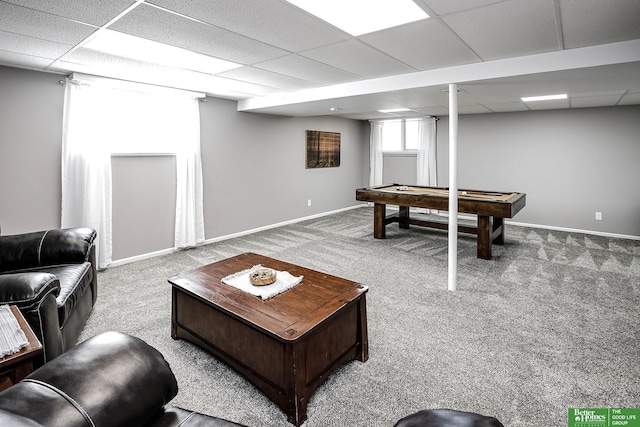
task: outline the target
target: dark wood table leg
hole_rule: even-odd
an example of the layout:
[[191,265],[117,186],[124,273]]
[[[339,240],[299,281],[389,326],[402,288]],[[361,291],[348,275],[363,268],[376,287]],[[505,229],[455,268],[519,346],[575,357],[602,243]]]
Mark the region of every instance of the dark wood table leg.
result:
[[171,322],[171,337],[174,339],[178,339],[177,330],[177,292],[176,288],[172,286],[172,299]]
[[477,234],[477,257],[483,259],[489,260],[492,256],[491,252],[491,244],[492,246],[491,237],[491,222],[489,216],[482,216],[478,215]]
[[504,244],[505,230],[504,218],[500,217],[493,217],[493,221],[492,234],[496,232],[496,230],[500,230],[499,231],[497,235],[493,240],[493,243],[497,244],[502,245]]
[[287,415],[288,421],[297,427],[301,426],[303,422],[307,419],[307,407],[309,396],[305,387],[304,374],[304,360],[300,360],[303,356],[302,350],[301,346],[296,343],[287,343],[285,346],[285,359],[284,370],[286,377],[284,387],[285,393],[288,399],[286,407],[282,408]]
[[409,207],[407,206],[399,206],[399,228],[404,229],[408,229],[409,227]]
[[363,294],[358,303],[358,311],[357,340],[359,347],[356,354],[357,358],[362,362],[366,362],[369,356],[368,345],[368,332],[367,325],[366,302],[365,295]]
[[386,227],[385,219],[386,215],[386,205],[384,204],[374,203],[374,238],[383,239],[386,237],[385,229]]

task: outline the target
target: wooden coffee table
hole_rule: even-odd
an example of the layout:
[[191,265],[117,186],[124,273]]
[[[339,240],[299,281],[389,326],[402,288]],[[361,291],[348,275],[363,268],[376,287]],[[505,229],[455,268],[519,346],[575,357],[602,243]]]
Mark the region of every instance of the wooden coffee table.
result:
[[[171,336],[175,339],[181,338],[197,344],[234,368],[260,389],[286,413],[290,422],[299,427],[305,420],[308,402],[314,392],[336,368],[348,361],[356,359],[365,362],[368,358],[368,340],[365,296],[368,288],[362,284],[253,253],[247,253],[204,266],[169,279],[172,286],[172,315]],[[223,277],[252,267],[258,264],[304,278],[301,283],[291,289],[264,301],[260,298],[222,283]]]

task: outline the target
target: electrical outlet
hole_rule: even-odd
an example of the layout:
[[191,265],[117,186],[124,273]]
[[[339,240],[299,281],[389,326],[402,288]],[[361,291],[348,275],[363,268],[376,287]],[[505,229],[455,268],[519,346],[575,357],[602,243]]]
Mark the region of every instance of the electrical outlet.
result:
[[311,203],[311,199],[308,199],[307,205],[309,206],[307,207],[310,207],[312,202]]
[[595,212],[595,219],[598,220],[602,220],[602,212]]

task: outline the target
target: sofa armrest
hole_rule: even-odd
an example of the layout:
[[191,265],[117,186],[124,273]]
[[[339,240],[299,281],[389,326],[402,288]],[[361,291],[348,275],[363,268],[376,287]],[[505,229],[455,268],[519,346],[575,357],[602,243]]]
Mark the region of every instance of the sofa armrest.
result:
[[21,273],[10,273],[0,274],[0,304],[15,304],[22,308],[30,308],[37,305],[47,294],[52,293],[57,297],[60,292],[60,283],[56,276],[52,274],[44,272],[25,272]]
[[176,380],[168,364],[160,353],[140,339],[118,332],[107,332],[86,340],[35,371],[19,383],[0,393],[0,410],[25,417],[44,425],[89,426],[93,425],[105,427],[115,426],[144,426],[163,412],[165,404],[177,394],[178,388]]
[[74,263],[81,263],[90,260],[96,236],[95,230],[88,228],[69,228],[67,229],[55,229],[15,235],[0,236],[0,272],[5,272],[51,265]]

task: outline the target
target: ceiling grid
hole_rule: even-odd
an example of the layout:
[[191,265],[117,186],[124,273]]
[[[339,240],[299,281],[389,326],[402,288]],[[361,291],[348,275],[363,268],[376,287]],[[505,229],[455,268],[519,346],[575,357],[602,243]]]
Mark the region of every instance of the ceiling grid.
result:
[[[78,72],[125,79],[140,79],[149,83],[205,92],[213,96],[238,100],[240,110],[293,116],[334,115],[363,120],[390,116],[376,110],[398,107],[410,108],[406,115],[446,115],[447,96],[441,89],[454,82],[466,91],[459,96],[460,114],[518,111],[543,108],[577,108],[640,104],[640,2],[633,0],[413,0],[430,18],[354,37],[283,0],[140,0],[84,1],[0,0],[0,65],[66,74]],[[210,74],[176,66],[166,66],[88,49],[84,43],[106,29],[237,63],[238,68]],[[570,94],[565,102],[532,105],[521,102],[520,97],[551,92]]]

